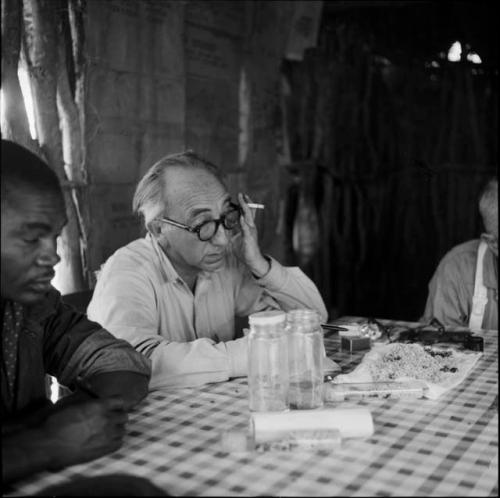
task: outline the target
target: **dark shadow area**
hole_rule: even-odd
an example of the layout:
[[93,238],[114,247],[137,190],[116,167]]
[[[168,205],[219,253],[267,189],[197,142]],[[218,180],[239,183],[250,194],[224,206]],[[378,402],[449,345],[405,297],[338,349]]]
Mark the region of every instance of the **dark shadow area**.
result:
[[[318,284],[332,317],[348,314],[414,320],[421,316],[427,295],[427,285],[439,261],[454,245],[478,237],[483,229],[478,210],[478,194],[487,180],[498,173],[498,37],[491,5],[484,2],[326,2],[317,47],[307,50],[303,61],[283,61],[282,74],[288,88],[283,97],[292,161],[287,173],[286,258],[288,264],[299,264]],[[303,261],[307,243],[299,244],[293,234],[300,227],[300,192],[313,200],[317,213],[318,238],[314,258]],[[462,43],[462,59],[456,62],[448,60],[448,50],[455,41]],[[466,56],[474,53],[480,56],[481,64],[475,63]]]

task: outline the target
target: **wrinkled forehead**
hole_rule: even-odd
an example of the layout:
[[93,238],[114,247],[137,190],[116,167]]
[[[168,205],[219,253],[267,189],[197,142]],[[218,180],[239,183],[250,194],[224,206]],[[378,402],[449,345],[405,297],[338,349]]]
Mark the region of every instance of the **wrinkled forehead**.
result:
[[225,203],[229,201],[229,194],[225,186],[216,176],[202,168],[185,169],[179,168],[171,168],[165,172],[164,183],[164,196],[168,210],[171,215],[180,212],[187,212],[197,207],[206,207],[210,209],[217,210]]

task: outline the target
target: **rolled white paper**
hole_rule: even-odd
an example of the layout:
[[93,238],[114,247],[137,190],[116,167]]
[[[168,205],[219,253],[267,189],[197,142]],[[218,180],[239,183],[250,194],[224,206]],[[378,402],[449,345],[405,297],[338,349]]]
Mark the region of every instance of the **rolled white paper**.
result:
[[281,439],[292,431],[311,430],[339,430],[342,438],[360,438],[372,436],[374,428],[371,412],[365,408],[326,408],[311,410],[292,410],[284,412],[251,412],[250,428],[253,432],[256,444],[263,442]]

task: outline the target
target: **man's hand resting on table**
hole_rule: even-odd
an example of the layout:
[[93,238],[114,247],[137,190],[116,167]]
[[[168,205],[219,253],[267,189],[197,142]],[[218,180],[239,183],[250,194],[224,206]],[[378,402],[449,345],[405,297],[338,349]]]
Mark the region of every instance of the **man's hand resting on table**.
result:
[[53,458],[49,465],[50,470],[94,459],[117,449],[121,446],[125,432],[125,426],[128,420],[128,415],[123,408],[123,401],[117,398],[111,399],[85,401],[77,404],[68,405],[54,412],[46,419],[41,428],[54,450]]
[[128,417],[122,400],[117,398],[77,400],[69,403],[56,404],[53,410],[44,413],[44,417],[40,424],[35,427],[4,435],[2,443],[3,479],[7,482],[46,469],[54,470],[71,465],[91,460],[116,450],[121,446]]

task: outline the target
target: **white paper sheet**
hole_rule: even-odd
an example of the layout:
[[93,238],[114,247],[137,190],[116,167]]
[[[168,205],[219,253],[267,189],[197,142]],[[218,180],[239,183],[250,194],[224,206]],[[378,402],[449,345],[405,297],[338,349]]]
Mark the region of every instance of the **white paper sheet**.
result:
[[[460,384],[467,376],[483,353],[457,351],[454,353],[460,357],[459,369],[456,374],[447,378],[439,383],[434,383],[415,377],[403,377],[393,380],[399,382],[403,382],[409,380],[423,380],[427,388],[423,396],[430,399],[437,399],[446,392]],[[365,354],[362,361],[353,371],[348,374],[343,374],[336,376],[332,382],[340,384],[347,383],[374,382],[369,366],[375,362],[391,348],[391,344],[385,345],[377,345],[369,352]]]

